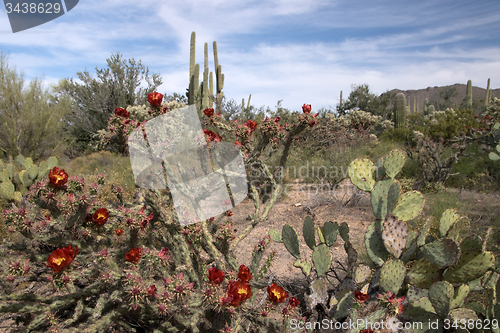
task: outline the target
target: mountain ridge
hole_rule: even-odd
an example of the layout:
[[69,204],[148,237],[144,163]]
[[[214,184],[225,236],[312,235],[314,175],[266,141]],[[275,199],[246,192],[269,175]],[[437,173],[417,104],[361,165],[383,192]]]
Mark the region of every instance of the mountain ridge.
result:
[[[433,104],[438,110],[438,103],[444,103],[444,101],[439,94],[454,88],[456,89],[457,95],[449,99],[453,107],[459,106],[466,97],[467,84],[463,84],[457,83],[452,85],[428,87],[423,89],[404,90],[398,89],[393,89],[388,92],[393,93],[397,93],[401,92],[405,94],[407,104],[409,103],[411,112],[414,112],[414,99],[417,98],[418,104],[418,112],[422,112],[426,97],[429,101],[429,105]],[[472,86],[472,93],[473,103],[484,103],[484,99],[486,95],[486,89],[480,87]],[[490,89],[492,98],[495,97],[500,98],[500,88],[495,89]]]

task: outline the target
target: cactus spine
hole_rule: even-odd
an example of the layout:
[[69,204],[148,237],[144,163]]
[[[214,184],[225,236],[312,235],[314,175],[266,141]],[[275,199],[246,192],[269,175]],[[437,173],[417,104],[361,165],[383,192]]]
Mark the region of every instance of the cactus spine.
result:
[[472,85],[471,80],[468,80],[467,83],[466,104],[467,109],[468,108],[472,108]]
[[406,105],[406,102],[405,97],[403,93],[399,93],[396,95],[396,99],[394,109],[394,118],[395,128],[405,128]]

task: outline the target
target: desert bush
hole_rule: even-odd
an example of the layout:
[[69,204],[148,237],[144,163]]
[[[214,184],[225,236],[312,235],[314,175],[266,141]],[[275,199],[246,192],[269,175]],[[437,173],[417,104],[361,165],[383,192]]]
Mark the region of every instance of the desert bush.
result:
[[444,111],[435,111],[432,115],[424,116],[424,124],[425,130],[424,134],[428,135],[431,139],[436,140],[443,139],[447,142],[457,136],[463,133],[468,133],[471,128],[479,128],[483,125],[478,120],[476,116],[471,109],[461,109],[455,110],[450,108]]
[[[159,74],[149,75],[149,69],[134,59],[124,60],[121,54],[116,53],[106,60],[108,68],[102,69],[96,69],[97,78],[92,78],[88,71],[76,73],[82,84],[76,82],[72,79],[61,79],[55,88],[60,94],[71,97],[72,103],[72,108],[66,119],[67,129],[71,135],[75,137],[75,143],[80,151],[85,151],[98,131],[105,128],[109,119],[114,113],[115,107],[125,108],[130,105],[146,105],[147,95],[155,90],[162,82]],[[146,88],[139,87],[144,81],[148,84]]]
[[60,151],[64,148],[65,136],[62,119],[69,111],[70,103],[66,97],[57,95],[54,91],[44,88],[42,81],[36,78],[26,86],[23,73],[18,73],[15,68],[9,68],[7,57],[1,52],[0,57],[0,120],[2,127],[0,134],[0,157],[17,156],[21,154],[35,160],[47,157]]

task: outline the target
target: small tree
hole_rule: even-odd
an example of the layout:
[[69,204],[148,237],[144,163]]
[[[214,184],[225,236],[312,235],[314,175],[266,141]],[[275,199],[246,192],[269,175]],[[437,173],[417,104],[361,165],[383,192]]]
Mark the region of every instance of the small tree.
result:
[[[92,78],[88,71],[77,72],[77,76],[84,83],[80,84],[70,79],[61,79],[57,87],[58,91],[69,95],[73,101],[73,108],[67,119],[69,132],[76,138],[76,142],[82,150],[89,146],[89,142],[93,140],[96,133],[107,126],[107,121],[117,107],[125,108],[129,105],[141,105],[146,103],[148,93],[155,91],[158,86],[163,84],[159,74],[154,74],[150,77],[148,68],[142,65],[141,61],[137,62],[133,59],[126,61],[117,53],[112,55],[107,61],[108,69],[96,69],[97,78]],[[144,80],[148,83],[146,88],[138,88]]]
[[26,86],[23,73],[17,73],[16,68],[9,68],[6,57],[2,52],[0,56],[0,122],[2,126],[0,133],[0,151],[2,156],[16,156],[20,154],[35,159],[46,157],[53,153],[55,149],[62,148],[64,142],[62,132],[63,118],[70,108],[70,102],[66,97],[53,94],[43,87],[42,80],[35,78]]

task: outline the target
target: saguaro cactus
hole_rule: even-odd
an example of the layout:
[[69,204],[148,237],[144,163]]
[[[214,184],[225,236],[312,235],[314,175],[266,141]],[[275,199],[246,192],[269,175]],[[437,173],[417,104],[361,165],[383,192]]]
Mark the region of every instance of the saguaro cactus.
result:
[[342,103],[343,105],[342,96],[342,91],[340,91],[340,99],[339,108],[342,109]]
[[[203,81],[199,84],[200,65],[195,63],[195,32],[192,32],[191,36],[190,51],[190,76],[189,87],[186,94],[188,98],[188,105],[196,104],[198,107],[201,102],[201,110],[212,107],[214,99],[213,93],[214,93],[213,73],[208,68],[208,44],[204,43],[204,58]],[[224,76],[221,71],[221,66],[218,62],[217,44],[214,40],[213,45],[216,82],[215,83],[217,111],[221,111],[222,100],[223,94],[222,90],[223,86]]]
[[485,106],[488,106],[491,99],[490,81],[490,78],[488,78],[487,85],[485,100],[484,102]]
[[394,118],[395,128],[404,128],[405,126],[406,105],[406,101],[405,97],[403,93],[399,93],[396,95],[396,99],[394,109]]
[[472,108],[472,85],[471,80],[468,80],[467,85],[466,102],[466,107],[468,108]]

